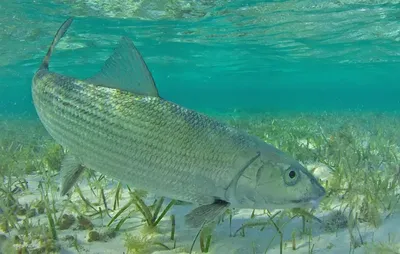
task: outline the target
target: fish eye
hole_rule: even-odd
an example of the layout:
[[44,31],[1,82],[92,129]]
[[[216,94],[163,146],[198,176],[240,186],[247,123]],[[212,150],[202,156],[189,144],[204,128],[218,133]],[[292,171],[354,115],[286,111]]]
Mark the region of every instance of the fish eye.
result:
[[284,178],[285,183],[290,186],[295,185],[298,181],[300,177],[300,175],[297,169],[296,168],[292,168],[290,167],[285,171]]

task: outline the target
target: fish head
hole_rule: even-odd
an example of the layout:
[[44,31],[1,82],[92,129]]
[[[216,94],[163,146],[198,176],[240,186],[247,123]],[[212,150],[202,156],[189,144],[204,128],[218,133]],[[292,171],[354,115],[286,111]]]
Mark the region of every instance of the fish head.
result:
[[238,180],[236,194],[239,194],[236,199],[251,205],[255,209],[274,209],[297,208],[316,207],[324,196],[326,192],[322,185],[318,181],[305,167],[288,155],[272,146],[263,142],[258,148],[259,154],[259,158],[253,162]]

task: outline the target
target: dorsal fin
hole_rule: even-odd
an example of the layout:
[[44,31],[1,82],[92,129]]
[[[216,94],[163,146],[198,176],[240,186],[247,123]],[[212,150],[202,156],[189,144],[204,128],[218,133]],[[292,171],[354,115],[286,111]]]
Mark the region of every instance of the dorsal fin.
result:
[[142,95],[153,96],[158,97],[158,91],[156,87],[152,76],[147,66],[139,52],[130,39],[126,37],[122,37],[117,48],[115,49],[113,54],[107,59],[101,71],[86,81],[103,86],[120,89]]
[[50,46],[46,55],[43,60],[39,69],[48,69],[49,63],[50,58],[55,47],[59,41],[64,35],[70,26],[74,18],[70,17],[62,24],[56,33]]

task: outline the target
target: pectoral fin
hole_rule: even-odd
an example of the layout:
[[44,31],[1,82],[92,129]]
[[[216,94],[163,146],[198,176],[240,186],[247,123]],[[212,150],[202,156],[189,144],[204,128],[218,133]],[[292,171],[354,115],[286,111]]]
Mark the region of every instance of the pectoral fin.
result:
[[228,207],[229,207],[230,203],[222,200],[215,200],[215,202],[211,204],[205,205],[200,206],[194,209],[189,213],[185,216],[185,222],[189,227],[194,228],[198,228],[203,226],[203,225],[212,221],[216,218],[224,213]]
[[84,170],[84,168],[81,164],[77,159],[76,157],[70,154],[67,154],[64,158],[61,165],[61,169],[60,173],[61,183],[60,195],[63,196],[70,191],[71,188],[73,187]]

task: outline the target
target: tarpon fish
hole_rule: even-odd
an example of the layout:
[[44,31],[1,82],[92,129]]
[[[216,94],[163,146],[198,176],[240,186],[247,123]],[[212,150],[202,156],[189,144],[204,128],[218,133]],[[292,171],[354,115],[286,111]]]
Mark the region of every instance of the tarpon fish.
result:
[[325,190],[313,175],[291,156],[258,138],[203,114],[181,106],[165,99],[160,96],[152,76],[139,52],[130,39],[124,36],[99,73],[87,79],[77,79],[49,71],[49,60],[56,45],[66,32],[74,19],[70,18],[59,28],[47,53],[32,80],[33,101],[39,117],[45,128],[55,141],[64,147],[67,151],[60,170],[61,185],[59,194],[64,195],[73,187],[84,168],[89,168],[121,182],[157,195],[192,203],[196,207],[184,217],[188,226],[197,227],[219,216],[228,208],[279,209],[314,206],[325,194]]

